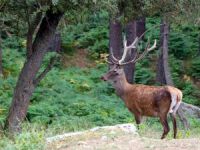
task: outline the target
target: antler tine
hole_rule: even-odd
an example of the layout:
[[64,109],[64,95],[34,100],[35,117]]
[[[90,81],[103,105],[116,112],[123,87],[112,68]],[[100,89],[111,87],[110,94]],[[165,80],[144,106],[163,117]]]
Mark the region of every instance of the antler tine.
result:
[[130,61],[123,63],[119,64],[121,65],[124,65],[129,64],[134,62],[138,55],[138,52],[136,51],[135,57]]
[[154,42],[153,46],[149,48],[150,44],[150,40],[148,38],[148,42],[146,47],[143,53],[136,59],[135,59],[134,63],[135,63],[143,58],[144,58],[145,55],[150,51],[156,48],[156,39]]
[[[139,39],[137,36],[133,43],[129,46],[127,46],[127,42],[125,36],[124,37],[124,42],[123,40],[124,47],[124,51],[122,57],[119,61],[119,64],[122,65],[128,64],[130,63],[134,63],[141,59],[150,51],[156,48],[156,39],[154,42],[153,46],[149,48],[150,43],[149,39],[147,45],[144,52],[139,56],[138,56],[139,54],[136,49],[136,53],[138,55],[131,60],[132,61],[125,62],[123,63],[124,60],[127,54],[128,50],[131,50],[132,48],[136,48],[136,45],[141,39],[145,34],[146,33],[153,29],[154,28],[158,27],[159,26],[161,25],[159,24],[160,25],[156,25],[151,28],[150,28],[144,32],[144,33],[139,36]],[[160,24],[162,25],[164,25],[164,24]]]
[[114,61],[118,62],[119,60],[114,56],[112,46],[110,50],[111,56],[111,57]]
[[135,46],[137,43],[139,38],[137,36],[131,45],[127,47],[128,49],[135,48],[137,47]]
[[132,50],[130,49],[135,48],[137,47],[135,46],[138,41],[138,37],[137,36],[131,45],[127,46],[127,41],[125,35],[124,37],[123,43],[124,47],[124,51],[122,57],[119,61],[119,64],[124,64],[122,62],[125,60],[128,50]]
[[123,44],[124,48],[127,47],[127,41],[125,35],[123,39]]
[[155,38],[153,46],[151,48],[147,49],[148,52],[156,48],[156,47],[157,42]]
[[114,64],[114,62],[110,62],[110,61],[106,59],[106,62],[109,64]]

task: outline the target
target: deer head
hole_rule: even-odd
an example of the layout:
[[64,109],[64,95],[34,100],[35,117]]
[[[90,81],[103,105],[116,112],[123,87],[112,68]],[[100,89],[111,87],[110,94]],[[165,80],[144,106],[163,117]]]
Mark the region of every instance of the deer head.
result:
[[[125,78],[125,74],[123,70],[123,66],[131,63],[135,63],[140,60],[143,59],[146,54],[152,50],[156,48],[156,40],[155,40],[153,45],[150,48],[150,40],[148,39],[145,50],[140,55],[139,52],[137,50],[137,45],[139,41],[142,38],[136,38],[130,46],[127,46],[127,41],[125,37],[124,36],[123,45],[124,49],[123,54],[120,60],[116,58],[113,54],[112,47],[110,53],[110,61],[106,61],[112,66],[108,72],[100,78],[105,81],[111,81],[113,83],[114,81],[114,83]],[[125,62],[125,59],[129,50],[130,52],[132,49],[136,49],[136,53],[134,58],[131,60],[127,62]]]

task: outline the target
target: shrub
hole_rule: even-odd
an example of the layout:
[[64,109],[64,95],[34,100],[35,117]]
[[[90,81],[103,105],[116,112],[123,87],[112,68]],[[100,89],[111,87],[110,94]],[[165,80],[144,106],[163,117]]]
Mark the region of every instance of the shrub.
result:
[[200,79],[200,57],[195,57],[197,58],[192,59],[191,67],[189,69],[189,74],[196,79]]

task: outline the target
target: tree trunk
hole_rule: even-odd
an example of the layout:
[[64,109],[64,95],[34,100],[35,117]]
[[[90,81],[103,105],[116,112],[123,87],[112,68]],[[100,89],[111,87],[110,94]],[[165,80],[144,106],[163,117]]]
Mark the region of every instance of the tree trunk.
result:
[[[126,25],[126,29],[125,29],[126,31],[127,45],[130,45],[135,39],[137,35],[136,30],[137,24],[136,26],[136,22],[137,21],[133,20],[131,21]],[[124,66],[124,70],[126,77],[126,78],[129,83],[133,83],[133,79],[135,67],[135,64],[134,63],[130,63],[130,64]],[[135,52],[135,50],[131,50],[130,52],[129,50],[125,59],[125,61],[129,61],[134,58],[136,50]]]
[[[160,32],[160,52],[158,60],[157,69],[157,75],[156,80],[162,85],[169,85],[173,86],[173,82],[171,78],[170,72],[168,64],[168,46],[169,30],[169,26],[164,19],[161,23]],[[186,129],[190,128],[189,127],[189,123],[186,118],[183,112],[184,105],[181,105],[178,110],[177,112],[179,117],[183,124]]]
[[[134,41],[136,37],[140,37],[145,31],[145,18],[142,18],[138,20],[137,21],[133,20],[128,23],[126,27],[127,43],[127,45],[129,45]],[[134,75],[135,65],[136,64],[132,63],[130,64],[129,64],[125,66],[124,65],[124,69],[126,77],[126,78],[129,83],[133,83],[134,81]],[[132,51],[128,51],[130,52],[128,53],[126,58],[125,61],[128,61],[135,57],[135,52],[137,51],[133,50]],[[145,36],[141,37],[144,38],[144,37]]]
[[1,37],[1,33],[0,36],[0,76],[4,75],[3,74],[3,70],[2,61],[2,51],[1,44],[2,42]]
[[[145,25],[146,20],[145,17],[141,17],[143,18],[138,19],[136,25],[136,31],[137,37],[139,37],[144,33],[146,28]],[[144,35],[143,34],[142,39],[144,39]]]
[[169,26],[164,19],[161,23],[162,24],[160,28],[160,53],[157,66],[157,82],[159,82],[161,84],[173,85],[168,64],[168,46],[169,30]]
[[61,34],[59,33],[55,33],[55,35],[53,39],[49,45],[48,51],[51,52],[59,52],[57,53],[61,52]]
[[28,22],[28,26],[27,39],[26,48],[27,46],[27,57],[29,58],[32,54],[33,49],[32,48],[33,44],[32,46],[33,42],[32,44],[33,40],[33,36],[37,28],[37,27],[39,24],[42,18],[42,12],[38,12],[37,14],[36,12],[36,15],[32,22]]
[[199,33],[198,42],[199,45],[198,50],[198,56],[200,56],[200,35]]
[[34,40],[32,48],[32,54],[26,61],[18,79],[18,80],[14,93],[11,106],[10,105],[9,113],[6,120],[5,125],[5,129],[7,129],[11,133],[15,132],[19,132],[21,128],[20,127],[21,122],[25,119],[27,112],[28,106],[33,92],[36,86],[34,82],[37,78],[37,74],[40,68],[43,59],[47,51],[49,46],[48,46],[54,36],[56,28],[58,24],[63,13],[59,11],[55,12],[51,9],[46,12],[46,16],[44,17],[42,21],[39,29]]
[[120,22],[115,19],[110,21],[109,42],[109,48],[110,52],[112,48],[113,54],[117,59],[120,59],[122,55],[122,26]]

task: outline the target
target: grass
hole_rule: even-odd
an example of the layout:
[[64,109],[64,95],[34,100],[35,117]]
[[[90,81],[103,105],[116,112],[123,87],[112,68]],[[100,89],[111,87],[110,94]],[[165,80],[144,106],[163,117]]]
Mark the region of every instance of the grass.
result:
[[[68,132],[73,132],[88,129],[96,126],[113,125],[123,123],[135,123],[132,114],[127,109],[124,104],[115,94],[113,89],[109,84],[102,82],[99,78],[103,73],[107,71],[107,65],[100,63],[92,68],[88,68],[68,67],[67,69],[58,64],[42,81],[36,89],[31,99],[26,120],[23,124],[23,132],[17,135],[12,139],[8,138],[2,132],[0,136],[0,149],[5,150],[29,150],[45,149],[45,138],[48,137]],[[16,80],[23,63],[23,58],[16,49],[6,49],[4,56],[4,68],[6,72],[5,78],[0,78],[0,121],[2,125],[7,114]],[[148,118],[141,126],[139,132],[140,136],[158,138],[160,138],[162,131],[162,127],[158,120],[154,118]],[[191,130],[185,132],[179,122],[179,129],[178,138],[188,138],[199,137],[200,125],[200,120],[189,118],[191,125]],[[151,70],[141,69],[138,73],[137,83],[151,83],[152,81],[151,77],[153,76]],[[172,132],[170,132],[167,138],[172,139]],[[142,68],[143,64],[139,64],[138,68]],[[148,71],[148,79],[146,75]]]
[[[72,130],[72,126],[74,126],[73,130],[75,131],[87,129],[91,128],[90,126],[86,126],[82,125],[80,129],[80,124],[82,123],[81,119],[80,122],[77,122],[70,125],[61,125],[54,126],[44,127],[46,126],[41,126],[41,124],[27,123],[27,122],[23,124],[23,132],[20,134],[15,135],[13,139],[11,139],[2,134],[0,136],[0,149],[3,150],[41,150],[46,149],[48,145],[46,143],[45,139],[48,137],[55,136],[56,134],[60,134],[65,133],[71,130]],[[160,123],[156,118],[147,118],[140,126],[140,130],[138,131],[140,136],[140,137],[144,137],[156,139],[159,139],[162,133],[162,127]],[[178,139],[199,138],[200,138],[200,120],[194,119],[195,118],[190,118],[189,120],[191,124],[191,129],[187,131],[183,130],[183,128],[180,122],[178,124]],[[167,137],[168,140],[173,139],[173,135],[171,123],[169,121],[171,130]],[[82,141],[87,140],[83,137],[80,137]]]

